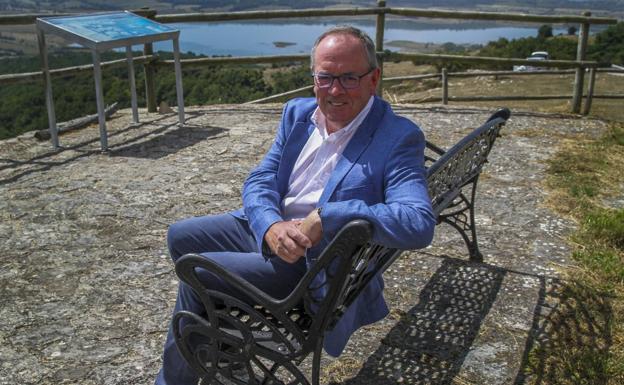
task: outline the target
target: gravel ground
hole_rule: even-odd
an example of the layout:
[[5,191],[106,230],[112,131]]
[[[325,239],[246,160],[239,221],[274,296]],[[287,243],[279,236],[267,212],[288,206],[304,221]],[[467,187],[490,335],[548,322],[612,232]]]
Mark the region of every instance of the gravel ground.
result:
[[[39,142],[29,134],[0,143],[0,384],[151,384],[160,364],[160,355],[178,283],[165,249],[166,225],[184,217],[226,211],[239,207],[241,182],[270,146],[282,106],[271,104],[257,106],[225,105],[187,108],[187,126],[177,127],[177,115],[149,114],[141,109],[142,124],[132,125],[130,110],[119,111],[108,124],[110,152],[100,153],[97,125],[61,136],[62,151],[52,151],[49,142]],[[548,192],[544,190],[545,161],[555,153],[559,139],[583,135],[598,135],[605,129],[605,122],[569,116],[514,112],[492,152],[480,182],[477,201],[478,232],[485,263],[470,263],[460,237],[451,228],[439,225],[433,245],[420,252],[406,253],[386,274],[386,295],[393,311],[385,320],[356,332],[340,359],[324,358],[324,382],[354,384],[512,384],[521,382],[527,351],[535,339],[539,321],[552,307],[549,296],[562,268],[571,264],[566,236],[575,225],[552,212],[542,204]],[[447,147],[484,121],[491,111],[467,106],[397,105],[395,110],[417,122],[433,142]]]

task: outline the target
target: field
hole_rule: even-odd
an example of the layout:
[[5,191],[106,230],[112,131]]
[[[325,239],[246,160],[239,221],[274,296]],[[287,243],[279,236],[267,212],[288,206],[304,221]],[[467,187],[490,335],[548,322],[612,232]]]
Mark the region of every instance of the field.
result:
[[[501,76],[497,78],[493,76],[482,76],[467,78],[449,78],[449,96],[501,96],[524,95],[573,95],[574,74],[564,75],[541,75]],[[398,103],[414,103],[429,97],[442,95],[441,83],[437,80],[430,79],[422,81],[405,81],[399,84],[388,85],[384,90],[384,97],[391,101]],[[524,101],[504,101],[470,102],[470,104],[496,107],[505,106],[511,109],[546,112],[567,113],[571,112],[571,99],[558,99],[554,100]],[[598,117],[603,119],[624,122],[624,99],[603,99],[593,98],[590,116]],[[594,93],[604,95],[617,94],[622,95],[624,88],[624,75],[603,73],[597,73]],[[386,77],[413,75],[421,73],[435,73],[435,68],[428,66],[415,66],[407,61],[399,63],[386,63],[384,69]],[[585,91],[589,78],[588,73],[585,77]]]

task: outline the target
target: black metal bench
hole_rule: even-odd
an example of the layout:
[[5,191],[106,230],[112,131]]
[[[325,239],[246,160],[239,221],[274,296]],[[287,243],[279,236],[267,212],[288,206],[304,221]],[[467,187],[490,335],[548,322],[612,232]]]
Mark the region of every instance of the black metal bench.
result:
[[[203,380],[202,384],[318,384],[321,354],[325,332],[331,330],[346,309],[376,274],[384,272],[402,252],[370,243],[373,229],[365,220],[354,220],[344,226],[320,256],[313,268],[307,272],[293,292],[283,300],[276,300],[241,278],[230,273],[218,265],[198,255],[188,254],[177,261],[176,272],[179,277],[196,291],[205,307],[205,317],[184,310],[176,314],[173,321],[176,343],[182,355]],[[459,231],[465,242],[472,260],[483,260],[478,248],[474,218],[474,202],[479,175],[495,140],[510,114],[509,110],[503,109],[492,115],[484,125],[476,129],[447,151],[429,143],[427,156],[429,192],[438,221],[449,224]],[[218,275],[249,298],[254,306],[230,296],[206,289],[195,274],[197,268],[206,269]],[[312,352],[311,382],[298,366]],[[324,286],[327,294],[321,299],[317,298],[318,282],[311,284],[317,275],[324,277]]]

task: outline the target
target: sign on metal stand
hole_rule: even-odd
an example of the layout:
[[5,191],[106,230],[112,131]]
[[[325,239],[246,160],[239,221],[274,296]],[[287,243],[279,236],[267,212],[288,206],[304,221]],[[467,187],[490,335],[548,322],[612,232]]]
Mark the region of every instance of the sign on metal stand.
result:
[[127,11],[68,16],[37,18],[36,24],[46,92],[46,103],[48,112],[49,128],[53,146],[58,149],[59,145],[58,134],[45,38],[46,33],[54,34],[92,50],[94,75],[101,145],[103,151],[108,150],[108,141],[106,128],[102,82],[100,53],[107,50],[118,48],[125,48],[128,65],[133,122],[139,123],[136,88],[132,55],[132,46],[166,40],[172,40],[175,61],[176,89],[178,106],[179,124],[184,124],[184,107],[179,48],[179,37],[180,31]]

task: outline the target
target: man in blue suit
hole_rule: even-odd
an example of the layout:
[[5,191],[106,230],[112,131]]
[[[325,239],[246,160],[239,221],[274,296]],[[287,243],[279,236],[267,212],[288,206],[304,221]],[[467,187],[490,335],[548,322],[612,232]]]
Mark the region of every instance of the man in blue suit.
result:
[[[311,54],[315,98],[296,99],[286,103],[274,143],[258,167],[251,172],[243,187],[243,209],[231,213],[186,219],[171,226],[168,233],[168,244],[173,261],[187,253],[197,253],[214,260],[276,298],[286,297],[339,229],[354,218],[366,219],[373,224],[374,242],[399,249],[423,248],[431,242],[435,221],[427,191],[424,157],[425,138],[420,129],[407,119],[395,115],[388,104],[374,95],[380,76],[373,42],[365,33],[353,27],[337,27],[326,32],[317,39]],[[334,356],[341,353],[350,335],[359,327],[379,320],[387,315],[388,309],[382,295],[383,280],[377,276],[325,338],[325,351]],[[198,377],[179,355],[170,329],[165,345],[162,368],[156,380],[157,385],[197,384]],[[187,310],[200,314],[204,312],[202,303],[188,286],[180,284],[174,312]],[[206,272],[201,278],[208,288],[239,296],[216,276]]]

